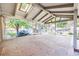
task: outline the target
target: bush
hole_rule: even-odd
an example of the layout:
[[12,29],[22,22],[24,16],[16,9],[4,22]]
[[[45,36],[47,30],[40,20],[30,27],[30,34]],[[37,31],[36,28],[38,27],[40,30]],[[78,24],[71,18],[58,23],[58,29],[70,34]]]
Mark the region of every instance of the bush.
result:
[[10,37],[16,36],[16,33],[12,32],[9,32],[6,34],[12,36]]
[[67,34],[72,35],[74,34],[70,32]]

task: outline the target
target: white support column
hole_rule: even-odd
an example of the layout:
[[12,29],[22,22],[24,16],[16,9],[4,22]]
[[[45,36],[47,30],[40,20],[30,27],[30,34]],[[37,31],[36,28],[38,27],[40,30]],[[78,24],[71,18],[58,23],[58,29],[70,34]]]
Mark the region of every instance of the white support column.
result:
[[55,35],[56,33],[56,16],[55,18]]
[[74,30],[73,41],[73,47],[75,51],[77,48],[77,4],[74,4],[74,14],[73,19],[74,23],[73,21],[74,25],[74,29],[72,30]]

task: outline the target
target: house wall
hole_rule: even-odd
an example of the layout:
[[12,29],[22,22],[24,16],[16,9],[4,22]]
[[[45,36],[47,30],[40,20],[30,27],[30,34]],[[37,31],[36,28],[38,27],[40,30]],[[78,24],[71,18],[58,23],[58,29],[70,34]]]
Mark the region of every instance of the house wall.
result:
[[4,17],[2,16],[0,16],[0,43],[3,39],[4,33],[3,35],[4,32],[4,30],[3,27],[4,29],[3,25],[4,27],[3,23]]

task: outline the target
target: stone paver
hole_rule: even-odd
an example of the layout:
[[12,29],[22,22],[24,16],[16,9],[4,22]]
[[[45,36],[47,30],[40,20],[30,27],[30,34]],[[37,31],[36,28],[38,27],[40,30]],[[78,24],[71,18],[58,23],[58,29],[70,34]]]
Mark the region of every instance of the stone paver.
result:
[[30,35],[32,36],[27,36],[21,37],[11,40],[4,41],[1,45],[3,48],[1,51],[2,51],[1,55],[10,56],[63,56],[74,55],[73,49],[72,46],[72,37],[61,36],[57,35]]

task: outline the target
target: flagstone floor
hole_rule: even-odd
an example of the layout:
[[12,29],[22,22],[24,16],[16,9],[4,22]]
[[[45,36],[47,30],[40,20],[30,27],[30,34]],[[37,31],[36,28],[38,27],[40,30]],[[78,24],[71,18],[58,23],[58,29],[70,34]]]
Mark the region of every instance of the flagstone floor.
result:
[[[75,55],[75,54],[72,47],[72,37],[66,36],[53,35],[49,35],[48,34],[44,35],[33,35],[21,37],[10,40],[4,41],[0,44],[0,55],[5,56],[71,56]],[[77,53],[76,55],[78,55]]]

